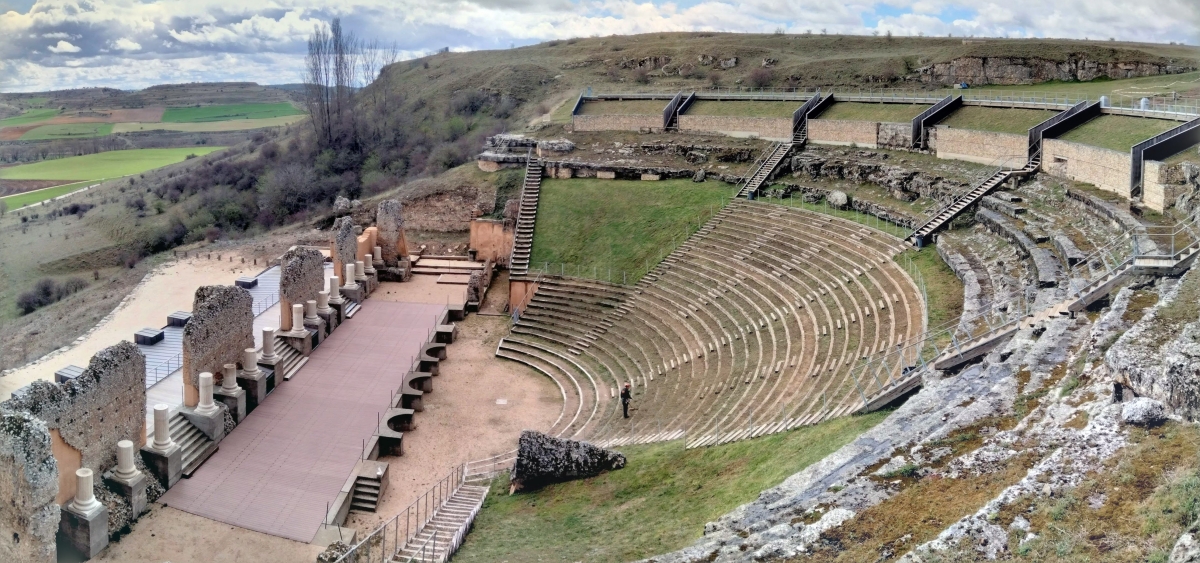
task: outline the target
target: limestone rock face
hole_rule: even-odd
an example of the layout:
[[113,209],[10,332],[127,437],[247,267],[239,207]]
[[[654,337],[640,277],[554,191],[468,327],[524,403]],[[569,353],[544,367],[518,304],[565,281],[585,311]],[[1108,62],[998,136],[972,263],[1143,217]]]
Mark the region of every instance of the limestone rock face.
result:
[[571,141],[564,138],[552,139],[538,141],[537,146],[540,153],[545,154],[554,154],[558,155],[570,153],[575,150],[575,144]]
[[828,198],[828,203],[832,206],[840,209],[846,207],[849,203],[849,197],[846,193],[835,190],[829,193]]
[[343,214],[349,211],[351,207],[351,201],[347,198],[338,195],[335,199],[333,208],[334,212],[339,214]]
[[1156,400],[1145,397],[1139,397],[1123,405],[1121,413],[1121,420],[1127,424],[1146,427],[1156,426],[1165,422],[1167,418],[1163,404]]
[[692,182],[704,182],[706,178],[706,171],[703,169],[698,169],[692,178]]
[[1200,532],[1200,521],[1192,524],[1189,528],[1177,541],[1169,557],[1169,563],[1200,563],[1200,541],[1197,537]]
[[627,461],[623,454],[594,446],[588,443],[557,438],[539,432],[526,430],[522,433],[519,441],[518,456],[512,472],[512,491],[536,489],[549,484],[594,476],[608,470],[622,469]]
[[339,540],[332,543],[321,553],[316,558],[317,563],[332,563],[337,561],[350,551],[350,546]]
[[1069,55],[1066,60],[1058,61],[1034,57],[985,57],[977,56],[959,57],[947,62],[936,63],[918,70],[920,81],[925,83],[950,84],[965,82],[972,85],[991,84],[1029,84],[1051,80],[1072,81],[1089,81],[1102,76],[1114,79],[1129,78],[1186,72],[1193,69],[1185,65],[1177,65],[1165,60],[1154,62],[1101,62],[1083,55]]

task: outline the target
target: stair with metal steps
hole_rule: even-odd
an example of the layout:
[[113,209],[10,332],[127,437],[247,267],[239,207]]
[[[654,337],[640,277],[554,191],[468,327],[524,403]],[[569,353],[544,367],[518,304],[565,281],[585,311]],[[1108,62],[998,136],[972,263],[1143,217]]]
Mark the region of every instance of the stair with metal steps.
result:
[[770,177],[779,165],[795,146],[793,142],[777,143],[770,149],[769,153],[762,161],[739,191],[736,197],[747,197],[751,194],[755,194]]
[[955,199],[950,205],[943,208],[933,217],[913,231],[906,239],[918,245],[927,237],[951,221],[970,206],[1002,185],[1013,176],[1025,176],[1036,171],[1040,165],[1041,158],[1039,154],[1029,159],[1023,168],[1014,170],[1000,169],[973,189]]
[[530,153],[528,159],[524,178],[512,252],[510,258],[510,268],[512,275],[524,275],[528,273],[529,264],[542,177],[542,170],[539,159]]
[[488,486],[462,485],[447,501],[433,513],[433,518],[416,533],[391,561],[399,563],[419,562],[424,563],[440,563],[448,560],[458,548],[472,524],[488,493]]
[[201,464],[217,450],[217,444],[205,435],[180,412],[176,411],[169,419],[169,427],[172,440],[179,445],[182,451],[182,472],[184,477],[190,477]]

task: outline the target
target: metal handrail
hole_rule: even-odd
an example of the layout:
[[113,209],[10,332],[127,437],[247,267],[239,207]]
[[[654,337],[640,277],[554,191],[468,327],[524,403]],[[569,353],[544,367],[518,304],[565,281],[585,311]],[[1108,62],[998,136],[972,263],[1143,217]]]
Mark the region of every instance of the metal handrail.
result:
[[[182,352],[177,354],[152,367],[146,367],[146,376],[145,387],[148,389],[181,368],[181,364]],[[153,375],[150,374],[153,370]]]
[[1013,168],[1007,165],[1013,158],[1022,158],[1028,164],[1028,155],[1007,155],[996,158],[992,162],[993,167],[996,162],[1000,162],[999,166],[993,168],[989,166],[990,172],[980,180],[971,184],[966,190],[954,196],[949,203],[937,209],[930,217],[930,218],[912,230],[905,240],[911,239],[921,230],[935,221],[941,214],[955,205],[962,199],[1002,172],[1016,170],[1018,168]]
[[[466,465],[462,464],[455,468],[407,507],[377,527],[335,561],[335,563],[368,562],[372,561],[389,562],[432,521],[434,516],[464,484],[466,475],[465,471]],[[403,541],[401,541],[400,528],[402,515],[404,528]],[[371,557],[378,545],[379,560]],[[389,532],[392,536],[389,550]]]

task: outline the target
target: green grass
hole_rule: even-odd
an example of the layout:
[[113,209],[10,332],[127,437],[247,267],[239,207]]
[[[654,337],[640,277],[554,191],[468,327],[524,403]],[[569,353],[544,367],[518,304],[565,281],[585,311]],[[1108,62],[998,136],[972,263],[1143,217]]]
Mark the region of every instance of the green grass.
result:
[[909,249],[895,256],[893,260],[905,268],[914,279],[924,284],[926,296],[928,300],[928,328],[937,328],[958,320],[963,315],[964,287],[961,281],[940,257],[934,244],[929,244],[921,250]]
[[751,101],[732,101],[698,100],[689,107],[684,115],[728,116],[735,117],[761,117],[790,118],[797,109],[801,106],[801,102]]
[[1059,137],[1060,139],[1128,153],[1134,145],[1179,125],[1179,122],[1119,115],[1102,115],[1091,120]]
[[1200,145],[1194,145],[1180,151],[1164,160],[1166,164],[1171,165],[1180,164],[1184,162],[1200,163],[1200,154],[1197,149]]
[[873,103],[843,102],[833,104],[819,115],[817,119],[867,121],[886,122],[911,122],[917,115],[931,107],[927,104]]
[[162,118],[162,122],[175,123],[207,122],[249,119],[263,119],[302,114],[303,112],[286,102],[268,104],[258,103],[218,105],[197,107],[171,108],[166,109]]
[[580,109],[579,115],[661,115],[668,104],[668,100],[638,100],[616,101],[599,101],[585,102]]
[[0,201],[4,201],[10,210],[14,210],[22,207],[66,194],[81,188],[101,181],[101,179],[88,180],[20,193],[0,198]]
[[1026,135],[1029,129],[1059,113],[1046,110],[983,107],[979,106],[964,106],[953,112],[950,116],[938,123],[938,125],[946,125],[954,128]]
[[112,178],[139,173],[183,161],[189,155],[194,154],[202,156],[225,147],[204,147],[160,149],[143,149],[112,151],[88,155],[43,161],[35,163],[0,169],[0,178],[16,180],[94,180],[100,178]]
[[0,128],[25,125],[49,119],[55,116],[60,112],[56,109],[35,109],[26,111],[20,115],[4,119],[0,119]]
[[[716,182],[695,183],[688,179],[653,181],[631,181],[578,178],[566,180],[548,180],[542,185],[530,265],[532,269],[540,269],[548,261],[553,271],[581,277],[604,279],[621,283],[623,271],[628,273],[627,282],[633,283],[675,247],[734,194],[732,187]],[[561,270],[558,263],[566,264]]]
[[554,485],[532,493],[507,495],[507,479],[497,479],[462,549],[454,556],[457,562],[606,562],[629,561],[684,547],[702,536],[703,525],[741,504],[754,500],[759,493],[828,455],[887,417],[887,411],[860,416],[846,417],[789,432],[715,447],[684,450],[680,441],[621,448],[628,460],[627,467],[589,479]]
[[21,136],[20,140],[24,141],[35,140],[75,139],[107,136],[112,133],[113,123],[74,123],[72,124],[60,124],[46,125],[32,129]]

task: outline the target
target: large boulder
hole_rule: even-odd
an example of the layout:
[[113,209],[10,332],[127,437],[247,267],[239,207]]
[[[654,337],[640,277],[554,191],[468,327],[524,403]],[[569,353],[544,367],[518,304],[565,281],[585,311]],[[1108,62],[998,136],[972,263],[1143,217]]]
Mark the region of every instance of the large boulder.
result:
[[594,476],[606,471],[623,468],[627,460],[621,453],[597,447],[584,442],[557,438],[539,432],[526,430],[522,433],[519,440],[518,455],[512,472],[510,492],[536,489],[549,484]]
[[1125,423],[1145,427],[1152,427],[1162,424],[1167,418],[1163,404],[1156,400],[1145,397],[1138,397],[1124,404],[1121,413],[1121,418]]
[[835,190],[830,192],[827,199],[830,206],[840,209],[847,207],[849,203],[849,197],[846,193]]

